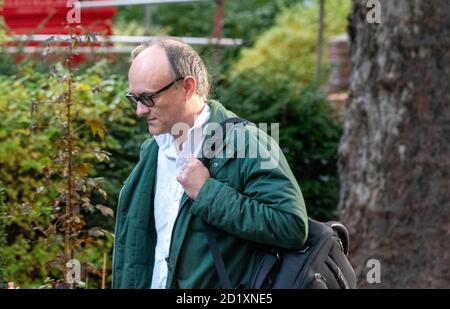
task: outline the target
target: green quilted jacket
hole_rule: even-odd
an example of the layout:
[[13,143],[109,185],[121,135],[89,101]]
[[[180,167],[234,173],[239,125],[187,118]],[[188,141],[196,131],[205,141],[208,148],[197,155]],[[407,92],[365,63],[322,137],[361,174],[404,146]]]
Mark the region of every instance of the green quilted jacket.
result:
[[[306,208],[299,186],[293,175],[285,158],[277,144],[267,135],[252,125],[236,125],[232,130],[243,130],[247,137],[245,145],[246,150],[256,143],[260,148],[257,158],[239,158],[235,144],[225,149],[234,153],[234,159],[227,156],[213,158],[210,165],[210,177],[194,201],[185,194],[181,200],[179,212],[173,228],[168,266],[167,288],[221,288],[202,223],[202,219],[219,229],[217,237],[220,249],[232,284],[236,287],[243,287],[249,279],[256,259],[257,250],[274,246],[291,249],[300,249],[304,243],[308,233]],[[120,193],[116,215],[115,241],[113,259],[113,288],[150,288],[153,270],[156,235],[153,211],[154,187],[157,163],[158,145],[152,137],[145,141],[141,147],[140,160],[126,180]],[[211,109],[210,123],[218,123],[236,115],[226,109],[218,102],[210,100],[208,104]],[[273,169],[263,169],[261,164],[267,161],[269,156],[279,160]],[[272,142],[271,147],[265,147],[267,139]],[[230,143],[229,136],[224,144]]]

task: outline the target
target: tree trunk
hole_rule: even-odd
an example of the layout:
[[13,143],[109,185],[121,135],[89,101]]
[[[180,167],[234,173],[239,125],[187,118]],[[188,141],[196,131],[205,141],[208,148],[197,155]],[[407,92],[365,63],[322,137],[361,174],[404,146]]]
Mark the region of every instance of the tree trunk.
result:
[[[350,85],[350,97],[346,114],[344,134],[339,149],[339,164],[341,179],[340,213],[342,222],[350,229],[350,259],[357,273],[359,287],[392,288],[425,288],[450,287],[450,66],[450,0],[413,0],[381,1],[381,23],[367,23],[367,0],[354,0],[350,20],[349,32],[351,41],[352,73]],[[369,259],[378,259],[381,266],[381,284],[371,284],[366,280],[371,269],[365,265]]]

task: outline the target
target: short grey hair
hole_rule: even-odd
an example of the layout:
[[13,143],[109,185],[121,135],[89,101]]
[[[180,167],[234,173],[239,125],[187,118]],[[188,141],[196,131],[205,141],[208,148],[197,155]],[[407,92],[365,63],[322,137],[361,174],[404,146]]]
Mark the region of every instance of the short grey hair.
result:
[[195,77],[197,84],[196,94],[205,99],[207,98],[210,90],[210,85],[208,73],[204,64],[201,58],[195,50],[191,46],[176,38],[168,37],[160,38],[147,42],[136,47],[131,53],[132,61],[144,50],[155,45],[161,47],[165,52],[171,65],[171,70],[174,78],[190,76]]

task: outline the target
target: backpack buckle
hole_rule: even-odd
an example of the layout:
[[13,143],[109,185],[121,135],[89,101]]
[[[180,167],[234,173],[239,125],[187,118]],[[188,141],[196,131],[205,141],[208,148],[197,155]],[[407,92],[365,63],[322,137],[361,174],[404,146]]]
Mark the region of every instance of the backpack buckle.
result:
[[282,259],[281,260],[281,255],[279,249],[273,248],[275,249],[271,249],[269,252],[276,257],[277,260],[281,261]]

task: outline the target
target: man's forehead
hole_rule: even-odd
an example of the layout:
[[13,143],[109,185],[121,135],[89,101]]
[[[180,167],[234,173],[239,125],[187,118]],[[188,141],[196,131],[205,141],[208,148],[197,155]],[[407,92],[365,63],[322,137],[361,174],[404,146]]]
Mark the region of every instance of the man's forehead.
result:
[[171,76],[170,71],[170,64],[164,51],[162,48],[155,46],[143,50],[134,60],[131,65],[128,76],[130,85],[130,88],[139,88],[135,90],[141,92],[154,90],[153,87],[158,88],[160,84],[167,83]]

